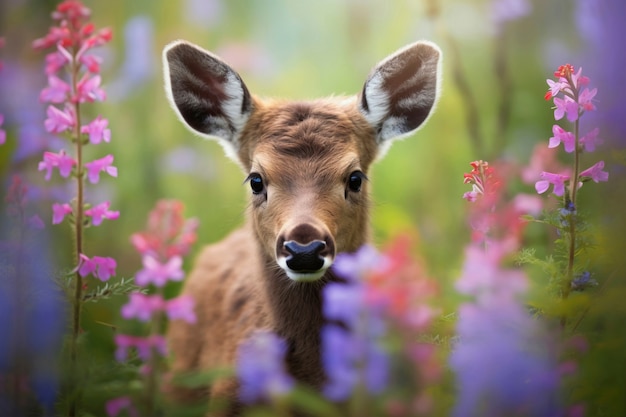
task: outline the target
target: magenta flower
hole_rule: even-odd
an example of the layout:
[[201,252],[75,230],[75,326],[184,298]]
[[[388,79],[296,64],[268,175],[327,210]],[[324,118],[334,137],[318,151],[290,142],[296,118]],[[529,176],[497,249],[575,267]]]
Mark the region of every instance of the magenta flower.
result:
[[559,120],[563,118],[564,115],[567,115],[567,119],[571,122],[577,121],[579,114],[579,107],[577,103],[566,95],[563,99],[556,97],[554,99],[555,108],[554,112],[554,116],[555,120]]
[[125,410],[127,414],[131,417],[138,417],[139,413],[132,403],[132,399],[128,396],[122,396],[107,401],[105,407],[108,417],[117,417],[121,412]]
[[44,122],[45,130],[51,133],[61,133],[73,127],[76,124],[74,112],[71,107],[67,106],[65,107],[65,111],[60,110],[54,106],[49,106],[47,110],[47,114],[48,118]]
[[79,60],[91,74],[98,74],[100,71],[100,65],[102,62],[102,58],[94,55],[88,55],[82,54],[79,59]]
[[581,173],[580,172],[580,177],[588,177],[592,179],[596,183],[600,182],[604,182],[608,181],[609,173],[603,170],[604,166],[604,161],[600,161]]
[[562,196],[565,190],[564,185],[565,181],[569,180],[569,176],[558,174],[550,173],[545,171],[540,174],[541,180],[537,181],[535,185],[536,191],[540,194],[546,192],[551,183],[554,187],[553,193],[558,196]]
[[110,130],[107,128],[108,124],[108,120],[99,116],[87,125],[81,127],[81,133],[88,134],[89,136],[89,141],[93,144],[99,144],[103,140],[106,142],[110,142],[111,134]]
[[548,99],[555,96],[562,90],[567,87],[567,83],[562,81],[562,80],[555,81],[551,79],[546,79],[547,83],[549,87],[549,91],[546,96],[546,99]]
[[111,165],[114,159],[113,155],[110,154],[104,157],[85,164],[85,168],[87,168],[87,174],[89,179],[92,184],[98,183],[100,178],[100,172],[103,171],[114,177],[117,177],[117,168]]
[[68,94],[71,90],[70,86],[65,82],[59,78],[54,75],[50,75],[48,78],[48,86],[41,91],[40,95],[40,99],[42,102],[61,103],[65,102]]
[[72,209],[70,205],[68,204],[62,204],[54,203],[52,207],[53,213],[53,217],[52,224],[57,224],[61,223],[64,219],[66,215],[72,213]]
[[165,303],[161,295],[147,295],[137,292],[132,292],[130,296],[129,302],[122,307],[121,314],[125,319],[130,319],[135,318],[141,321],[149,321],[155,312],[162,311],[165,307]]
[[136,348],[139,358],[146,361],[152,356],[152,352],[154,351],[164,356],[167,354],[167,348],[165,338],[160,335],[153,335],[146,338],[129,335],[117,334],[115,337],[115,342],[117,346],[115,356],[117,360],[121,362],[127,359],[128,351],[131,348]]
[[171,299],[167,301],[165,309],[168,316],[170,320],[183,320],[187,322],[192,324],[196,323],[197,319],[194,309],[195,305],[194,300],[191,296],[187,295],[182,295],[175,298]]
[[117,265],[115,259],[108,257],[103,257],[95,256],[91,259],[84,254],[80,254],[80,262],[78,268],[79,273],[83,278],[89,275],[92,275],[102,281],[107,281],[111,276],[115,276]]
[[558,147],[559,143],[563,143],[565,151],[569,154],[575,150],[575,137],[573,133],[566,131],[558,125],[554,124],[552,129],[554,136],[549,139],[549,143],[548,147],[553,148]]
[[119,216],[119,211],[109,211],[110,203],[109,201],[105,201],[85,211],[85,215],[92,217],[92,225],[99,226],[104,218],[111,220],[117,219]]
[[[46,63],[45,68],[45,73],[50,76],[51,76],[57,72],[71,60],[71,56],[70,55],[69,60],[66,54],[61,51],[62,47],[59,45],[59,51],[54,52],[47,54],[45,59]],[[64,50],[66,53],[68,51]]]
[[590,152],[595,151],[595,146],[603,143],[603,139],[599,138],[598,139],[599,129],[595,128],[584,136],[579,140],[580,144],[583,146],[585,151]]
[[87,72],[77,84],[77,91],[76,100],[80,103],[87,101],[87,102],[102,101],[106,100],[106,93],[100,87],[101,78],[99,75],[91,76],[91,78]]
[[[0,129],[0,145],[3,145],[6,141],[6,133],[4,129]],[[0,114],[0,127],[3,125],[4,121],[4,116],[1,112]]]
[[70,175],[73,166],[77,164],[75,160],[66,154],[64,150],[62,150],[57,154],[50,152],[44,152],[43,159],[38,166],[38,171],[46,170],[45,180],[50,180],[53,168],[57,167],[61,176],[66,178]]
[[593,105],[592,100],[595,96],[597,92],[596,88],[590,90],[586,88],[580,93],[578,100],[578,104],[586,111],[590,111],[595,110],[595,106]]
[[164,286],[168,280],[179,281],[183,279],[184,273],[181,268],[182,266],[182,258],[179,256],[174,256],[168,260],[165,264],[162,264],[151,255],[147,254],[143,256],[143,264],[144,268],[137,273],[135,279],[137,285],[144,286],[152,283],[158,287]]

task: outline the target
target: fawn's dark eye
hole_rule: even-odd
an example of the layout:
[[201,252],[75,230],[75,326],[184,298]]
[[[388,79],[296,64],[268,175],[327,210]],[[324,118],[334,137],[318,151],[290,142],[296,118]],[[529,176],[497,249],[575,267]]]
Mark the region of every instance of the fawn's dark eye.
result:
[[248,176],[248,180],[253,193],[255,195],[263,193],[263,192],[265,188],[263,180],[260,174],[256,173],[253,173]]
[[347,184],[347,189],[352,192],[358,192],[362,189],[361,188],[363,182],[366,178],[365,174],[360,171],[355,171],[350,174]]

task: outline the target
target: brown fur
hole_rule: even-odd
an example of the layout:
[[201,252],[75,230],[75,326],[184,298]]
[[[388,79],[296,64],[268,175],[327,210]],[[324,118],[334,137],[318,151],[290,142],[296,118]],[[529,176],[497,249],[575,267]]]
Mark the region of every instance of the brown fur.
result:
[[[287,369],[298,380],[319,389],[324,381],[320,352],[320,329],[323,324],[321,290],[326,282],[338,280],[329,268],[320,279],[310,282],[299,282],[290,278],[277,262],[277,258],[288,256],[285,242],[325,242],[320,255],[332,260],[337,252],[353,252],[369,240],[369,186],[365,178],[359,191],[348,188],[350,175],[358,170],[366,175],[378,154],[392,138],[413,132],[428,116],[436,98],[439,51],[433,44],[417,43],[393,55],[376,68],[360,96],[300,102],[262,100],[250,94],[238,75],[217,57],[183,41],[167,48],[164,53],[170,98],[181,119],[194,130],[205,135],[218,137],[234,154],[245,172],[261,175],[265,192],[251,194],[246,223],[222,241],[203,249],[185,283],[183,293],[191,295],[196,301],[197,323],[172,322],[167,336],[173,356],[172,368],[173,374],[235,366],[239,343],[260,328],[273,331],[288,341]],[[198,390],[171,387],[171,392],[178,401],[187,402],[197,399],[229,399],[232,403],[228,415],[239,414],[236,379],[230,378]]]

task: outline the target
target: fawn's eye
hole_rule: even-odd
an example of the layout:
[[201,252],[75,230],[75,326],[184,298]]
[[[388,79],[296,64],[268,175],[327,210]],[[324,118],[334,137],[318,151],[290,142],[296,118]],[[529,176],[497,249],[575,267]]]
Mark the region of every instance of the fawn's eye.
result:
[[359,171],[355,171],[350,174],[347,184],[347,189],[352,192],[359,192],[361,189],[361,185],[362,187],[363,180],[367,179],[367,178],[363,172]]
[[253,194],[257,195],[263,193],[263,192],[265,188],[263,180],[260,174],[256,173],[251,173],[248,177],[248,182],[249,180],[251,191],[252,189]]

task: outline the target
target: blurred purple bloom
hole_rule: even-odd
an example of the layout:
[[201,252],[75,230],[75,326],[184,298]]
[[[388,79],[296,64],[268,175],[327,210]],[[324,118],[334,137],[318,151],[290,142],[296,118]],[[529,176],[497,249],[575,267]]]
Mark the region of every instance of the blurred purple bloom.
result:
[[385,257],[381,256],[373,246],[369,245],[363,245],[354,254],[344,253],[339,253],[333,265],[333,271],[339,276],[345,279],[352,280],[361,280],[368,273],[374,272],[385,267]]
[[155,312],[161,311],[164,309],[165,303],[162,296],[158,295],[146,295],[138,292],[134,292],[130,294],[128,303],[121,307],[121,316],[126,319],[130,319],[135,318],[141,321],[149,321]]
[[568,115],[567,116],[568,121],[573,122],[577,120],[579,115],[579,108],[578,104],[574,100],[567,96],[563,98],[555,97],[554,100],[555,107],[554,112],[554,117],[556,121],[562,119],[564,115]]
[[133,404],[131,397],[127,396],[122,396],[107,401],[105,407],[108,417],[117,417],[121,412],[125,410],[127,414],[131,417],[138,417],[139,413]]
[[126,360],[128,356],[128,351],[132,348],[136,349],[139,358],[146,362],[152,356],[153,352],[165,357],[167,354],[167,344],[165,339],[162,335],[156,334],[146,337],[141,337],[121,334],[117,334],[114,339],[117,347],[115,354],[116,360],[121,362]]
[[578,100],[578,104],[586,111],[590,111],[595,110],[595,105],[591,102],[597,93],[597,88],[590,90],[586,88],[580,93]]
[[64,219],[66,215],[72,213],[72,209],[70,205],[66,203],[62,204],[54,203],[52,206],[53,215],[52,224],[57,224],[61,223]]
[[173,256],[163,264],[159,262],[156,258],[148,254],[143,256],[143,264],[144,268],[137,273],[135,279],[137,285],[146,286],[152,283],[158,287],[162,287],[170,280],[175,281],[179,281],[183,279],[184,273],[181,268],[182,266],[182,258],[179,256]]
[[603,143],[602,139],[598,137],[599,132],[599,128],[595,128],[584,136],[578,140],[583,147],[586,152],[591,152],[595,151],[595,146]]
[[85,216],[92,217],[92,226],[98,226],[102,223],[103,219],[114,220],[119,218],[119,211],[109,211],[110,204],[109,200],[104,202],[99,204],[88,209],[84,211]]
[[117,167],[112,166],[114,158],[113,154],[109,154],[102,158],[84,164],[87,170],[87,174],[89,181],[93,184],[98,183],[100,178],[100,172],[103,171],[114,177],[117,177]]
[[[4,129],[0,129],[0,145],[3,145],[6,141],[6,132]],[[4,123],[4,116],[1,112],[0,115],[0,128]]]
[[56,76],[51,74],[48,78],[48,86],[41,91],[40,96],[40,101],[45,102],[58,103],[62,103],[66,101],[68,93],[72,90],[68,84]]
[[89,139],[90,143],[95,144],[99,144],[101,141],[110,142],[111,134],[110,129],[107,128],[108,124],[108,120],[99,116],[87,125],[81,127],[81,133],[89,135]]
[[603,170],[604,166],[604,161],[599,161],[591,167],[585,170],[580,173],[580,177],[588,177],[592,179],[596,183],[600,182],[604,182],[608,181],[609,173]]
[[588,270],[576,276],[572,281],[571,286],[572,290],[577,291],[582,291],[587,288],[593,286],[597,286],[598,282],[595,279],[591,278],[591,274]]
[[566,131],[558,125],[554,124],[552,129],[554,136],[549,139],[549,143],[548,147],[553,148],[558,147],[559,143],[563,143],[565,151],[569,154],[575,150],[575,137],[573,133]]
[[294,386],[294,382],[291,376],[287,374],[284,363],[287,346],[285,341],[272,332],[258,331],[253,334],[238,347],[237,373],[240,383],[240,399],[245,403],[253,403],[258,401],[269,400],[275,397],[288,394]]
[[195,304],[194,299],[188,295],[181,295],[177,297],[169,300],[165,303],[165,310],[170,320],[182,320],[192,324],[197,322],[197,318],[194,310]]

